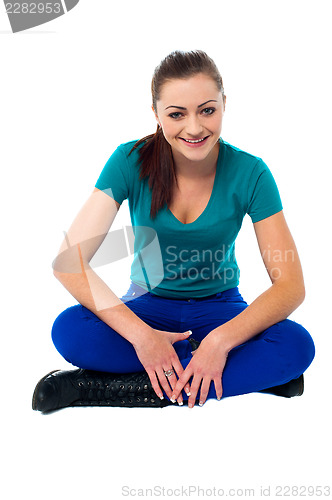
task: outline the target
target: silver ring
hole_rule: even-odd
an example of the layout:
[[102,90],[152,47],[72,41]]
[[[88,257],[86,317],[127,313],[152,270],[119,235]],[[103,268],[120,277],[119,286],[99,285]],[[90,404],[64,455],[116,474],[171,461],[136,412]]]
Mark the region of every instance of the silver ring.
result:
[[170,370],[164,371],[165,376],[168,377],[172,375],[173,373],[174,375],[174,370],[172,369],[168,369]]

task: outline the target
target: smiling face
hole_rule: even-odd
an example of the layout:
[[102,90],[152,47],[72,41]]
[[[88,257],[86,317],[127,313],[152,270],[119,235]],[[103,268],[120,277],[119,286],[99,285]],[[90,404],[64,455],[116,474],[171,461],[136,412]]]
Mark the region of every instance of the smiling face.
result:
[[157,107],[154,111],[158,122],[162,129],[165,138],[172,148],[173,156],[176,163],[187,160],[198,162],[207,159],[218,148],[217,143],[220,136],[224,111],[224,102],[222,92],[218,90],[215,81],[209,76],[201,73],[186,79],[174,79],[166,81],[162,87],[160,98],[157,102]]

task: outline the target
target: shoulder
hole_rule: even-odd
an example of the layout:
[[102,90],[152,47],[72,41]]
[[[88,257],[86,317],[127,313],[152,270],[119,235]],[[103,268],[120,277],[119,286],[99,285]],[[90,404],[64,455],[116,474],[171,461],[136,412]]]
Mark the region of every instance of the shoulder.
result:
[[255,164],[263,162],[262,158],[258,156],[243,150],[233,145],[222,139],[221,138],[221,142],[223,149],[224,156],[227,161],[235,163],[239,165],[243,165],[247,167],[250,165],[255,165]]
[[138,140],[130,140],[132,141],[125,142],[120,144],[117,148],[117,150],[120,150],[125,156],[129,157],[138,152],[141,146],[134,148],[135,146],[138,142]]
[[122,143],[117,147],[121,149],[125,152],[127,152],[129,153],[134,146],[138,141],[139,140],[133,140],[126,142]]
[[227,171],[230,176],[241,180],[241,183],[246,182],[256,182],[257,180],[262,174],[267,175],[271,175],[270,169],[260,156],[255,155],[232,145],[221,139],[221,143],[223,150],[223,168]]
[[115,147],[110,155],[106,164],[108,167],[126,169],[131,169],[138,164],[139,160],[139,154],[137,149],[133,149],[137,141],[134,140],[122,143]]
[[118,203],[122,203],[124,199],[128,198],[135,186],[139,184],[139,159],[137,150],[135,148],[132,154],[130,154],[137,141],[132,140],[118,145],[108,159],[95,185],[95,187],[101,190],[112,189],[112,196]]
[[132,141],[125,142],[118,145],[112,154],[110,158],[111,160],[115,160],[119,162],[124,166],[124,165],[131,169],[135,167],[136,169],[140,163],[140,159],[139,152],[141,145],[136,146],[138,140],[130,140]]

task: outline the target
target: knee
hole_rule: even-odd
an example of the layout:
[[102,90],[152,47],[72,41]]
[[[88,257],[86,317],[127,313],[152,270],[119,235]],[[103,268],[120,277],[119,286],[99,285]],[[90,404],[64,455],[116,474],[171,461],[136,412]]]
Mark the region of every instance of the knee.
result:
[[61,312],[54,321],[51,332],[51,337],[54,345],[58,351],[67,361],[71,362],[70,358],[71,346],[73,342],[73,337],[77,328],[77,324],[79,323],[80,311],[82,307],[80,304],[70,307]]
[[297,368],[300,375],[307,369],[314,359],[315,353],[315,344],[309,332],[300,324],[288,319],[286,319],[280,323],[284,328],[284,334],[286,338],[286,342],[293,356],[294,364]]

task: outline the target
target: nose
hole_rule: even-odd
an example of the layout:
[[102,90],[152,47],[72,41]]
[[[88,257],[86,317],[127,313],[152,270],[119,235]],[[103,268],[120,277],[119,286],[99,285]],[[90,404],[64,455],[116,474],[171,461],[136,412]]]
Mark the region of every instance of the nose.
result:
[[185,130],[188,136],[192,137],[196,138],[195,137],[199,138],[201,135],[203,131],[203,127],[198,116],[195,114],[196,115],[192,115],[188,116],[188,117]]

